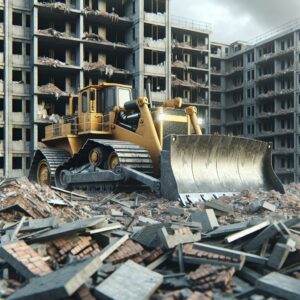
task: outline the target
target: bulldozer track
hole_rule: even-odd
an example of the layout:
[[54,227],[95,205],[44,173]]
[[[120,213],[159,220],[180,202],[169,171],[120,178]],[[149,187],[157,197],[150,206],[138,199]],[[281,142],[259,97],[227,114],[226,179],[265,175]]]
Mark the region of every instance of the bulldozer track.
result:
[[116,153],[118,157],[121,166],[127,166],[133,169],[141,171],[147,174],[153,174],[153,163],[148,151],[141,147],[132,143],[112,140],[90,139],[85,144],[81,150],[66,162],[63,165],[64,168],[71,168],[78,167],[89,161],[88,160],[88,155],[89,151],[96,147],[100,147]]
[[[79,168],[83,165],[88,163],[88,155],[91,150],[95,148],[100,148],[107,153],[115,153],[118,158],[120,166],[126,166],[150,175],[153,175],[153,163],[148,151],[138,145],[133,144],[129,142],[125,142],[112,140],[90,139],[85,144],[80,151],[71,158],[63,163],[62,168],[65,169],[72,170]],[[88,191],[109,192],[113,192],[120,189],[127,189],[128,186],[135,187],[139,186],[133,182],[90,182],[92,183],[71,184],[72,188],[82,190]]]
[[37,166],[38,168],[38,163],[42,160],[46,160],[48,164],[50,169],[51,182],[53,185],[54,181],[54,178],[56,169],[70,158],[70,154],[66,151],[58,149],[50,148],[43,148],[45,149],[40,149],[35,152],[33,161],[32,162],[29,174],[29,178],[30,180],[37,181],[36,174]]

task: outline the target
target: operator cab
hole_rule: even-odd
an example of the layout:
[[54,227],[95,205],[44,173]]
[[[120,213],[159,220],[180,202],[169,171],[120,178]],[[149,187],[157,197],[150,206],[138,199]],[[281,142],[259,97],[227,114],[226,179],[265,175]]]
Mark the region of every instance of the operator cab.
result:
[[130,86],[121,85],[113,84],[107,84],[103,84],[98,86],[91,86],[87,87],[80,92],[79,103],[79,113],[101,113],[105,115],[109,114],[114,108],[116,106],[124,107],[124,104],[129,101],[132,101],[132,91]]

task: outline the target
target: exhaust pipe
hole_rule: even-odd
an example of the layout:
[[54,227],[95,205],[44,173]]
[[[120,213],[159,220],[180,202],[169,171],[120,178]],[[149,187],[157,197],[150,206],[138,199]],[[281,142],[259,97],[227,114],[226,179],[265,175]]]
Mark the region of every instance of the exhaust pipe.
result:
[[146,95],[148,99],[149,103],[149,108],[151,109],[153,106],[152,98],[151,93],[152,95],[151,86],[151,79],[149,78],[147,78],[146,83]]

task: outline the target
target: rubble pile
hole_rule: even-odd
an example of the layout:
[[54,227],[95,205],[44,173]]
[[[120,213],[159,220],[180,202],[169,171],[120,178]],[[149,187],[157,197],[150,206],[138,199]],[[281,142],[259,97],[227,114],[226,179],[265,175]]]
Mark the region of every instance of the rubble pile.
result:
[[61,32],[56,30],[52,28],[49,28],[45,29],[39,29],[38,33],[41,34],[48,35],[52,36],[56,38],[75,38],[76,36],[71,33],[65,32]]
[[42,4],[43,6],[48,7],[53,9],[64,10],[65,12],[69,12],[71,8],[71,6],[61,2],[42,2]]
[[170,300],[185,299],[191,300],[228,299],[300,299],[300,235],[300,185],[294,184],[286,186],[287,193],[283,195],[276,192],[245,192],[232,197],[223,197],[215,200],[181,206],[178,201],[168,201],[144,192],[109,194],[86,193],[39,186],[30,182],[25,178],[0,181],[0,208],[1,242],[0,246],[1,280],[0,297],[11,299],[158,299]]
[[123,69],[117,68],[111,65],[104,64],[103,62],[99,61],[97,62],[84,62],[83,69],[86,71],[98,70],[99,71],[105,75],[109,77],[110,77],[116,72],[121,72],[128,73],[128,71]]
[[53,84],[51,83],[47,83],[49,84],[43,85],[38,87],[38,92],[44,94],[49,94],[53,95],[57,98],[61,97],[62,96],[66,96],[67,94],[67,93],[63,91]]
[[56,68],[57,67],[61,66],[65,66],[68,65],[68,64],[56,59],[51,58],[47,57],[38,57],[38,63],[46,65],[49,65]]
[[120,17],[119,16],[119,15],[114,12],[110,13],[105,11],[95,10],[94,10],[89,7],[85,7],[84,11],[83,12],[86,16],[90,15],[95,16],[101,16],[108,19],[113,22],[118,22]]

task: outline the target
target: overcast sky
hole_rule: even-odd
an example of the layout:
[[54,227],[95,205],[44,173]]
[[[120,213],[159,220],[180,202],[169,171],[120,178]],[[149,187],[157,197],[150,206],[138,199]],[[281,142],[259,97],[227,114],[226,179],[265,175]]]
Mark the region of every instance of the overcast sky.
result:
[[211,23],[213,27],[213,31],[212,40],[215,41],[229,43],[239,40],[248,41],[263,33],[292,20],[300,17],[300,0],[171,0],[171,6],[172,14],[175,15]]

